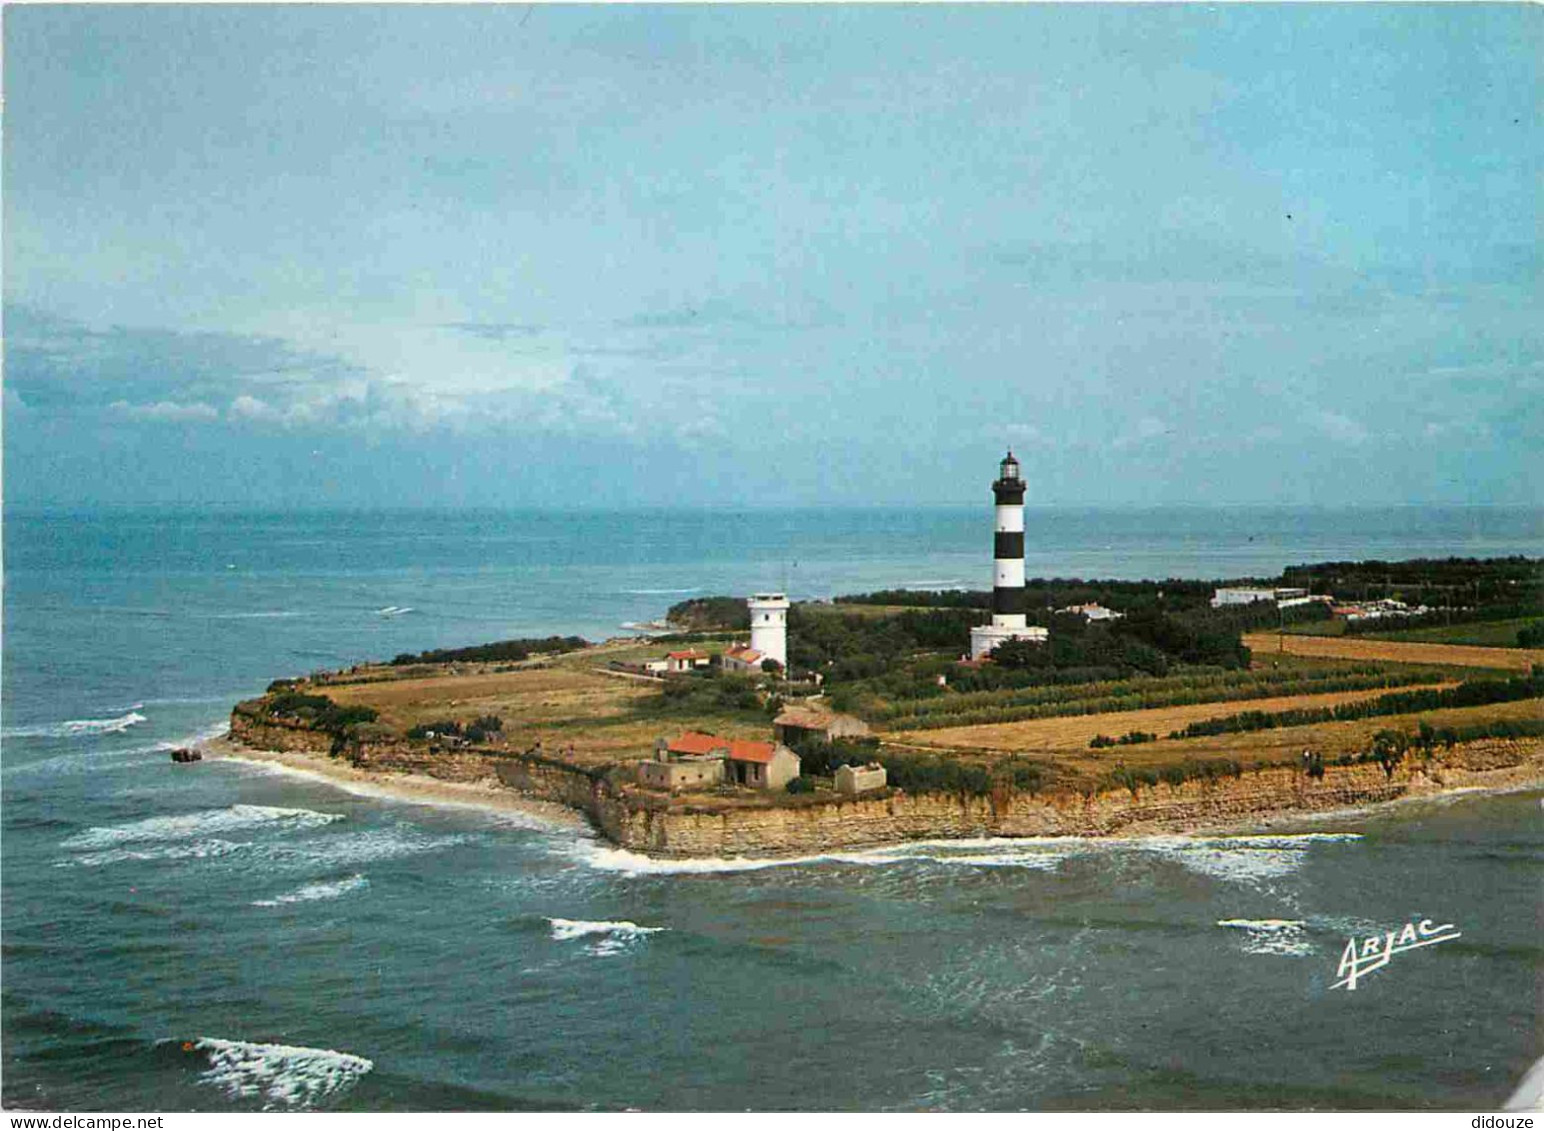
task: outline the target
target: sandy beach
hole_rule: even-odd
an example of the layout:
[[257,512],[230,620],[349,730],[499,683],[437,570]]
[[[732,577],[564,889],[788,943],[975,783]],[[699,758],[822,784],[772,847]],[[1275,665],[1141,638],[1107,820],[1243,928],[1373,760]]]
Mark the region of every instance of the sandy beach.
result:
[[491,779],[476,783],[451,782],[412,773],[367,773],[333,758],[301,752],[254,749],[222,736],[197,747],[208,759],[244,762],[281,767],[291,774],[323,781],[358,795],[439,806],[463,807],[493,812],[520,813],[568,829],[589,830],[592,826],[581,813],[561,804],[523,797]]

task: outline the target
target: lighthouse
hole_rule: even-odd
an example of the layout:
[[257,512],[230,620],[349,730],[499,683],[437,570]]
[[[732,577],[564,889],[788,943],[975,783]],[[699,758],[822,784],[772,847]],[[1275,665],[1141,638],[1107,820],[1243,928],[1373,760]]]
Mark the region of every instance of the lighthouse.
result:
[[755,593],[748,601],[751,623],[751,648],[761,653],[763,657],[773,659],[786,671],[787,665],[787,615],[790,605],[785,593]]
[[1049,636],[1045,628],[1027,626],[1024,578],[1024,532],[1023,505],[1026,487],[1020,473],[1020,466],[1010,450],[1000,464],[998,479],[992,485],[995,503],[992,623],[971,629],[971,658],[983,658],[1004,641],[1016,639],[1044,643]]

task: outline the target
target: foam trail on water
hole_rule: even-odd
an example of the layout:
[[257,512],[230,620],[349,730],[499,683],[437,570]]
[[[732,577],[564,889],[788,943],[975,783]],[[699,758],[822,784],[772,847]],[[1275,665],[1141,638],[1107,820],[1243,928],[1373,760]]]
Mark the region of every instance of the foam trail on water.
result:
[[1218,837],[1158,837],[1127,842],[1134,847],[1169,858],[1190,870],[1216,879],[1252,884],[1289,875],[1303,865],[1310,848],[1317,844],[1356,841],[1362,839],[1361,834],[1345,832],[1294,834],[1260,834]]
[[201,745],[226,734],[230,728],[228,722],[223,721],[177,740],[162,740],[151,744],[120,749],[102,747],[82,749],[39,760],[5,765],[0,771],[5,776],[42,774],[47,776],[65,773],[89,773],[96,774],[135,769],[155,760],[147,755],[164,755],[172,749]]
[[382,828],[315,839],[303,845],[273,845],[264,849],[264,855],[281,863],[297,861],[332,868],[363,864],[438,851],[467,843],[474,838],[464,835],[434,836],[403,828]]
[[199,746],[227,735],[229,731],[229,720],[224,720],[176,740],[167,740],[157,743],[155,749],[166,750]]
[[943,866],[1014,867],[1051,871],[1069,857],[1100,852],[1146,852],[1170,857],[1189,869],[1217,878],[1248,883],[1289,874],[1300,866],[1313,844],[1360,840],[1362,834],[1342,832],[1220,837],[1171,837],[1094,839],[1074,837],[996,837],[924,840],[871,848],[786,857],[656,858],[591,841],[567,847],[567,854],[594,869],[638,876],[731,873],[822,864],[877,866],[923,862]]
[[507,800],[502,795],[492,794],[487,802],[471,796],[464,800],[454,796],[442,797],[405,792],[400,786],[345,779],[265,759],[244,757],[237,754],[223,754],[219,761],[252,768],[258,771],[329,786],[350,795],[399,804],[442,809],[470,810],[486,816],[502,826],[543,832],[570,831],[581,824],[582,817],[553,803],[532,802],[548,806],[541,811],[519,808],[508,808],[491,802]]
[[281,825],[288,828],[311,828],[345,819],[342,814],[316,812],[312,810],[245,805],[235,805],[225,809],[207,810],[172,816],[161,816],[115,826],[94,827],[61,841],[60,847],[73,850],[97,850],[134,842],[184,840],[214,834],[269,825]]
[[198,1077],[199,1082],[219,1087],[232,1099],[261,1099],[265,1111],[282,1106],[289,1109],[308,1108],[348,1090],[375,1066],[369,1059],[333,1050],[229,1040],[203,1037],[192,1043],[192,1050],[204,1054],[210,1067]]
[[288,610],[277,611],[256,611],[208,614],[209,619],[224,620],[267,619],[285,619],[310,616],[307,612]]
[[1071,837],[1039,838],[971,838],[916,841],[903,844],[790,857],[745,857],[660,859],[590,841],[569,848],[569,854],[597,870],[640,875],[720,874],[820,864],[839,864],[857,866],[883,866],[915,862],[981,867],[1020,867],[1050,871],[1069,855],[1092,850],[1089,841]]
[[48,737],[52,738],[121,733],[131,727],[147,721],[148,717],[131,708],[128,712],[113,718],[68,720],[60,723],[6,728],[0,732],[0,737],[10,738],[25,737]]
[[1227,919],[1217,921],[1217,926],[1242,930],[1247,934],[1243,949],[1248,953],[1296,956],[1311,955],[1314,951],[1312,945],[1304,936],[1304,922],[1300,920],[1272,919]]
[[232,842],[217,838],[185,844],[165,844],[157,846],[132,848],[111,848],[100,851],[83,853],[72,858],[55,862],[55,867],[95,867],[129,861],[146,861],[180,859],[203,859],[221,857],[252,847],[251,842]]
[[587,952],[597,956],[605,956],[620,953],[631,943],[648,935],[661,932],[666,928],[654,927],[642,927],[630,921],[587,921],[548,917],[553,939],[563,941],[592,937],[596,940],[586,947]]
[[306,885],[296,890],[268,900],[257,900],[252,902],[253,907],[275,907],[290,904],[332,899],[369,886],[369,880],[362,874],[355,874],[339,880],[319,882]]

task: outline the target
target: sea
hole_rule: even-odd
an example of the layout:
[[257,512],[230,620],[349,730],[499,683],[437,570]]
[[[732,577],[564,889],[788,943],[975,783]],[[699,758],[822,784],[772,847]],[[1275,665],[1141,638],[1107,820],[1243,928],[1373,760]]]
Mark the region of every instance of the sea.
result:
[[[1544,791],[1458,795],[1219,837],[930,841],[798,859],[655,860],[616,849],[571,823],[388,799],[268,765],[228,761],[173,765],[168,749],[223,732],[230,706],[280,677],[432,648],[562,632],[604,640],[690,596],[785,588],[798,600],[888,587],[989,587],[989,507],[919,509],[265,512],[223,508],[8,510],[4,517],[3,717],[0,721],[0,1098],[7,1109],[102,1111],[682,1111],[1497,1110],[1539,1059]],[[1544,554],[1544,512],[1534,508],[1028,510],[1029,576],[1241,578],[1316,560]],[[1458,938],[1398,953],[1348,989],[1338,971],[1347,943],[1424,922]]]

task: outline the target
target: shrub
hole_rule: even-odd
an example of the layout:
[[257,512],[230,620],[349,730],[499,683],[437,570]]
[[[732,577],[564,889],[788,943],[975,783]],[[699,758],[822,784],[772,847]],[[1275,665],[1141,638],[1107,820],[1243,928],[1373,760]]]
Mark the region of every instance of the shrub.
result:
[[423,739],[432,735],[437,736],[462,736],[464,727],[456,720],[439,720],[415,725],[407,731],[407,738],[412,739]]
[[814,792],[815,784],[812,778],[801,775],[789,781],[786,787],[786,791],[791,794],[800,794]]

